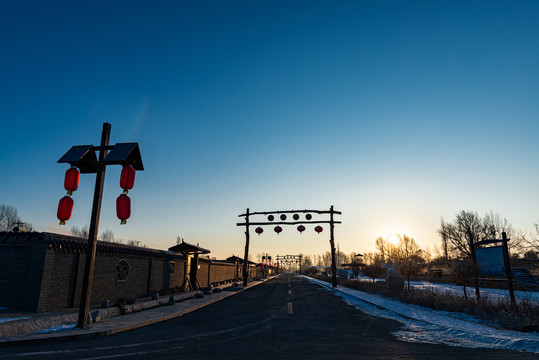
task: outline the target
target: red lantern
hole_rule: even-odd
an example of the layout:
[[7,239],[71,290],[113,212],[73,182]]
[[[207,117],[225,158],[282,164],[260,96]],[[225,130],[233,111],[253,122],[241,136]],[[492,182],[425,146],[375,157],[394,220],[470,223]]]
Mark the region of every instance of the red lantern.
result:
[[78,189],[79,181],[80,177],[80,173],[77,168],[73,167],[72,167],[67,170],[65,174],[64,185],[65,190],[67,190],[67,195],[71,195],[72,193]]
[[121,188],[124,189],[124,194],[127,194],[129,190],[133,188],[134,185],[135,175],[136,172],[133,166],[129,165],[125,166],[123,166],[121,174],[120,183]]
[[300,233],[301,234],[304,230],[305,232],[305,226],[301,225],[300,224],[297,228],[297,229]]
[[57,217],[60,221],[59,225],[65,225],[66,221],[70,219],[72,213],[74,202],[72,198],[68,196],[64,196],[64,197],[60,199],[57,212]]
[[255,231],[259,236],[262,232],[263,234],[263,229],[261,227],[257,227],[255,230]]
[[122,194],[117,198],[116,203],[116,207],[117,217],[121,220],[121,224],[126,224],[126,220],[130,217],[131,213],[131,202],[129,197],[125,194]]
[[323,229],[322,227],[318,225],[318,226],[315,227],[315,231],[318,233],[320,233],[324,230]]
[[276,226],[274,229],[274,230],[278,235],[281,231],[282,233],[282,228],[280,226]]

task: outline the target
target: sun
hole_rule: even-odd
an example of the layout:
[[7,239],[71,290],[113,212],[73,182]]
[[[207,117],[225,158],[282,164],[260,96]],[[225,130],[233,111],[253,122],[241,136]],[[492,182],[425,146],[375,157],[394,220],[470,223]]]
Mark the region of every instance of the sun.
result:
[[397,246],[398,246],[399,242],[399,238],[396,233],[391,233],[393,234],[389,234],[386,238],[388,242],[389,241],[392,245]]

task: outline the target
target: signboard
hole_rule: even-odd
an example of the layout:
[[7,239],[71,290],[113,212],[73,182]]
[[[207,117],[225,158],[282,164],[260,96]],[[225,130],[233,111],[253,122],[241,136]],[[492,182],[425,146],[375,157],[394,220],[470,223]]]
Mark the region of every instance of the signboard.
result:
[[506,276],[506,271],[504,261],[503,250],[503,246],[494,246],[496,247],[481,248],[475,249],[476,258],[479,269],[479,273],[484,276]]

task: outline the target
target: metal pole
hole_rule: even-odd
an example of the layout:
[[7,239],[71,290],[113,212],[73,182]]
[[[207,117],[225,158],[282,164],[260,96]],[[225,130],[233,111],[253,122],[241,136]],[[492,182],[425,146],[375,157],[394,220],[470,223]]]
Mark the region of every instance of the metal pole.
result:
[[506,234],[506,232],[502,232],[503,245],[504,259],[506,272],[506,276],[508,280],[508,286],[510,297],[510,299],[512,306],[515,306],[515,299],[513,283],[512,275],[509,256],[508,245],[508,240]]
[[335,254],[334,233],[334,213],[333,206],[331,206],[330,209],[330,242],[331,246],[332,266],[332,287],[337,287],[337,282],[336,271],[337,271]]
[[243,286],[247,286],[248,278],[248,264],[249,244],[249,239],[250,241],[249,234],[249,208],[247,208],[246,215],[246,232],[245,230],[246,240],[244,257],[243,272]]
[[102,132],[101,145],[97,167],[96,179],[93,204],[90,225],[86,261],[82,289],[77,328],[86,328],[90,300],[93,277],[93,271],[95,260],[97,238],[102,199],[102,195],[106,168],[103,161],[108,152],[105,148],[109,143],[111,127],[111,123],[104,123]]

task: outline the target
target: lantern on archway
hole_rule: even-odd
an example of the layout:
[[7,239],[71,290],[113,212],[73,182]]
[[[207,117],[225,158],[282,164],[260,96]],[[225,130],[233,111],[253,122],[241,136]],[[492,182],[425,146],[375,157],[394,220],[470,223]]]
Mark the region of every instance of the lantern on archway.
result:
[[323,228],[319,225],[315,227],[315,231],[318,233],[321,233],[323,230]]
[[72,167],[67,170],[65,174],[64,185],[65,190],[67,190],[67,195],[72,195],[72,193],[78,189],[79,181],[80,177],[80,173],[76,167]]
[[72,214],[73,207],[74,203],[73,199],[69,196],[64,196],[64,197],[60,199],[57,211],[57,217],[60,221],[59,225],[65,225],[66,221],[69,220]]
[[127,219],[130,217],[131,213],[131,202],[129,196],[125,194],[122,194],[117,198],[116,203],[116,209],[117,217],[121,220],[121,224],[126,224]]
[[278,235],[281,231],[282,233],[282,228],[280,226],[276,226],[274,229],[274,230]]
[[297,228],[297,229],[300,233],[301,234],[306,229],[305,226],[301,225],[300,224]]
[[255,231],[259,236],[262,232],[263,234],[263,228],[259,227],[258,226],[255,230]]
[[135,175],[136,172],[133,166],[129,165],[125,165],[127,166],[123,166],[121,173],[120,184],[121,188],[125,191],[123,193],[127,195],[128,191],[132,189],[134,185]]

